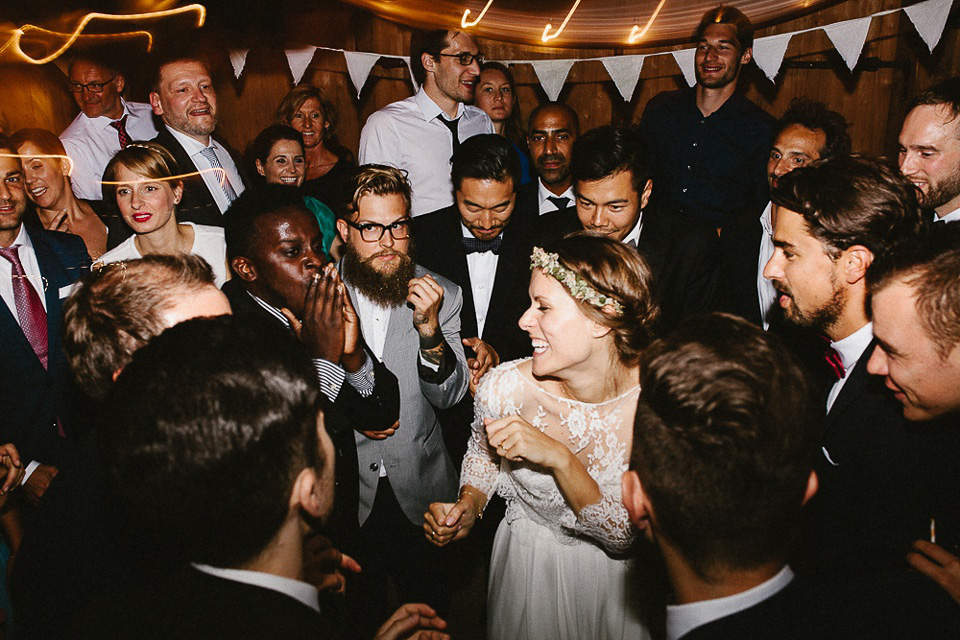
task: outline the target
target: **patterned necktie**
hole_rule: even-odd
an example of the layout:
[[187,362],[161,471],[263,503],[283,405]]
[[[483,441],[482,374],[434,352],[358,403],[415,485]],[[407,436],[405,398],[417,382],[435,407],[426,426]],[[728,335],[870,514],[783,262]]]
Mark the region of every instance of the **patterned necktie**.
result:
[[451,131],[452,137],[452,145],[453,153],[456,153],[460,145],[460,142],[458,129],[459,117],[453,120],[448,120],[440,116],[436,117]]
[[480,240],[474,237],[462,237],[462,245],[466,254],[492,252],[498,256],[501,246],[502,240],[502,234],[489,241]]
[[130,138],[124,126],[128,116],[124,115],[121,119],[111,122],[110,125],[118,131],[118,138],[121,149],[126,148],[130,143]]
[[570,201],[569,197],[548,196],[547,199],[555,205],[558,210],[566,209]]
[[201,154],[208,162],[217,175],[219,183],[229,202],[232,202],[238,197],[233,188],[225,171],[216,155],[213,146],[202,149]]
[[15,304],[20,325],[25,336],[45,369],[48,367],[48,350],[47,315],[39,295],[26,276],[18,254],[19,245],[7,248],[0,248],[0,255],[12,264],[12,282]]

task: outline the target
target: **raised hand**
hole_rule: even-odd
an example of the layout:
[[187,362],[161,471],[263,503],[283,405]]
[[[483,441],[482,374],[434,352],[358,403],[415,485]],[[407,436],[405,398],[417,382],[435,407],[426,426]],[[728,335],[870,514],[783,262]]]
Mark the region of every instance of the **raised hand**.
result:
[[373,640],[449,640],[450,636],[442,631],[448,624],[437,615],[436,611],[427,605],[418,603],[407,603],[398,608],[378,630]]
[[478,498],[474,494],[463,491],[458,502],[454,503],[432,503],[424,516],[423,530],[428,541],[437,546],[443,546],[454,540],[459,540],[467,536],[476,522],[478,514],[483,505],[478,503]]
[[916,569],[927,576],[942,587],[953,599],[960,603],[960,559],[936,544],[923,540],[916,540],[913,545],[916,551],[908,554],[908,562]]
[[407,302],[413,306],[414,313],[413,324],[422,338],[440,336],[439,312],[444,294],[443,288],[430,274],[422,277],[411,279],[408,284],[408,293]]
[[472,338],[466,338],[462,340],[463,345],[472,349],[477,356],[473,358],[468,358],[467,363],[470,371],[469,390],[471,396],[475,396],[477,386],[481,378],[492,368],[500,364],[500,360],[499,356],[492,346],[477,337]]
[[498,419],[484,421],[489,445],[503,458],[513,461],[525,460],[550,470],[554,470],[568,462],[571,454],[568,448],[558,441],[546,435],[519,416],[513,415]]
[[292,330],[308,348],[313,357],[321,358],[339,365],[343,356],[346,337],[343,304],[344,295],[336,269],[332,263],[323,267],[322,271],[314,275],[308,285],[305,300],[303,318],[298,320],[287,308],[281,310],[290,322]]

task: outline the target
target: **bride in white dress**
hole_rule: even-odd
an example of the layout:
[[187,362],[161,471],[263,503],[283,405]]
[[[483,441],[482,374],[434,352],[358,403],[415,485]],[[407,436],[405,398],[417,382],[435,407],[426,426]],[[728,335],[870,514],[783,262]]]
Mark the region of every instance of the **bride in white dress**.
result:
[[650,327],[658,312],[651,296],[649,268],[633,249],[607,238],[578,234],[560,241],[552,254],[536,248],[532,257],[531,304],[519,323],[531,336],[534,357],[507,363],[490,371],[479,384],[473,433],[463,465],[458,503],[433,503],[425,517],[424,531],[438,546],[465,537],[482,514],[488,498],[496,490],[507,502],[506,516],[496,534],[490,568],[487,629],[489,639],[595,640],[650,637],[640,616],[629,551],[636,533],[620,500],[620,479],[627,466],[639,388],[637,359],[651,338]]

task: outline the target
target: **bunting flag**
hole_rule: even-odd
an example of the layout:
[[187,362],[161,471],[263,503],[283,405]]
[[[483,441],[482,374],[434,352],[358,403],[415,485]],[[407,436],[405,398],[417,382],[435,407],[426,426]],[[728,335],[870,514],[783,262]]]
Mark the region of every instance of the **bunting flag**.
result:
[[542,60],[530,61],[543,89],[551,101],[556,101],[564,85],[565,81],[570,69],[575,61],[574,59],[564,59],[562,60]]
[[404,61],[407,66],[409,72],[409,76],[415,93],[419,91],[419,84],[414,76],[409,56],[400,56],[398,58]]
[[306,70],[313,58],[315,52],[318,47],[314,46],[308,46],[302,48],[285,50],[285,54],[288,61],[288,64],[293,77],[294,85],[299,84]]
[[857,19],[845,21],[822,27],[851,71],[855,68],[863,48],[871,23],[871,17]]
[[689,86],[693,87],[696,83],[696,76],[694,67],[695,49],[683,49],[685,50],[673,51],[671,52],[685,79]]
[[372,53],[344,51],[345,60],[349,75],[357,92],[358,100],[372,68],[380,58],[379,54]]
[[629,102],[632,98],[638,82],[645,55],[627,55],[622,56],[603,58],[602,63],[625,101]]
[[245,66],[246,59],[249,49],[242,49],[240,50],[233,50],[229,51],[229,58],[234,71],[235,77],[237,80],[242,73]]
[[786,50],[793,35],[792,33],[786,33],[755,39],[753,46],[753,59],[769,80],[773,82],[778,74],[784,58]]
[[912,22],[918,33],[927,45],[931,53],[938,43],[942,35],[952,4],[952,0],[928,0],[903,9]]

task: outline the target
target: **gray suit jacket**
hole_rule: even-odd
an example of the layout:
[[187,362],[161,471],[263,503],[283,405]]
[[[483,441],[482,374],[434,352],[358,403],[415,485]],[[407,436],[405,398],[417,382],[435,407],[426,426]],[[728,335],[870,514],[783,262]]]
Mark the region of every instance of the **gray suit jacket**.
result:
[[[383,440],[373,440],[355,432],[359,467],[359,520],[362,525],[371,512],[379,479],[379,466],[381,459],[386,466],[391,485],[401,508],[411,522],[419,525],[431,502],[456,500],[458,479],[445,445],[435,410],[453,407],[465,394],[468,384],[468,370],[460,335],[461,289],[449,280],[417,265],[416,273],[417,278],[429,273],[444,287],[444,297],[439,316],[442,331],[446,342],[456,355],[456,364],[452,373],[438,384],[427,381],[419,373],[419,337],[413,323],[413,310],[406,305],[391,309],[382,361],[398,379],[400,390],[400,425],[394,435]],[[348,286],[352,299],[356,302],[354,287]]]

